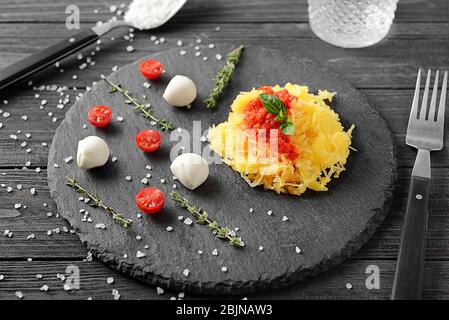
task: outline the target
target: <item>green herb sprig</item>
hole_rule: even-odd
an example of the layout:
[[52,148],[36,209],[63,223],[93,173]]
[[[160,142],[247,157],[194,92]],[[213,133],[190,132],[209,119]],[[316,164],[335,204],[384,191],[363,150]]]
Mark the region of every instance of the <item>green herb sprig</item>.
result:
[[164,130],[172,130],[176,127],[172,123],[162,118],[158,118],[154,116],[153,111],[150,104],[144,104],[139,101],[135,98],[131,96],[128,90],[124,89],[119,85],[114,83],[110,80],[105,78],[104,80],[111,86],[110,92],[113,93],[118,92],[122,94],[126,98],[125,103],[130,105],[134,105],[135,109],[139,110],[145,118],[156,123],[157,128]]
[[275,96],[270,94],[262,93],[259,97],[266,111],[272,114],[276,115],[275,121],[280,122],[280,128],[283,133],[287,135],[293,135],[295,128],[294,124],[288,117],[288,113],[285,105],[280,99]]
[[226,239],[231,245],[239,247],[245,246],[241,238],[236,236],[228,227],[221,227],[217,222],[210,219],[207,212],[200,208],[194,205],[190,205],[188,200],[177,192],[173,191],[170,194],[171,198],[182,208],[186,209],[190,213],[197,219],[196,223],[202,225],[207,225],[214,235],[221,239]]
[[219,98],[229,83],[232,78],[235,69],[240,59],[240,57],[244,49],[244,45],[242,45],[228,53],[226,60],[226,65],[221,69],[219,71],[216,77],[214,86],[209,96],[205,101],[206,107],[212,109],[216,107]]
[[111,215],[114,220],[121,225],[126,228],[132,225],[132,220],[124,218],[124,216],[111,207],[104,204],[100,197],[98,193],[94,194],[88,191],[75,180],[75,178],[70,177],[66,176],[65,178],[68,180],[67,185],[72,188],[78,193],[82,195],[86,198],[90,199],[89,204],[90,206],[102,209]]

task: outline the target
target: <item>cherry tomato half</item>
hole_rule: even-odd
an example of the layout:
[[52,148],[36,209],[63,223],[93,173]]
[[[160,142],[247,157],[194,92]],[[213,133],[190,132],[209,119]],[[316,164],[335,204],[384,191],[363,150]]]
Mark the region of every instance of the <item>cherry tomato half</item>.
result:
[[138,133],[135,138],[137,146],[143,151],[146,152],[153,152],[157,150],[160,146],[162,142],[162,137],[159,131],[155,130],[143,130]]
[[110,107],[106,106],[96,106],[91,108],[88,112],[88,119],[90,123],[96,127],[104,127],[109,124],[112,118],[112,110]]
[[159,61],[150,59],[151,60],[146,60],[141,63],[139,67],[139,70],[142,75],[146,78],[150,80],[154,80],[160,77],[161,73],[163,72],[164,68],[163,64]]
[[160,190],[152,187],[147,187],[149,188],[144,188],[140,190],[136,196],[135,200],[137,205],[141,211],[147,214],[154,214],[158,212],[163,208],[165,201],[165,197],[164,193]]

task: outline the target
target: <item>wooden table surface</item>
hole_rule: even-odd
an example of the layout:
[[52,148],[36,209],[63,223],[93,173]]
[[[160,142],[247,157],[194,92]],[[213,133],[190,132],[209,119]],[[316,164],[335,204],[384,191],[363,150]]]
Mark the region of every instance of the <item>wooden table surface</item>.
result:
[[[26,299],[112,299],[111,289],[118,289],[122,299],[168,299],[178,293],[168,292],[158,296],[155,288],[126,277],[95,260],[87,259],[87,251],[76,235],[65,231],[70,228],[64,219],[56,217],[55,203],[50,198],[46,177],[47,154],[53,134],[75,97],[103,74],[108,74],[114,66],[122,66],[150,53],[176,47],[179,38],[187,45],[194,45],[196,39],[201,38],[204,43],[261,44],[274,48],[281,48],[315,60],[339,73],[363,93],[386,120],[394,135],[398,160],[398,181],[393,206],[384,223],[359,252],[339,266],[315,278],[284,289],[248,295],[249,299],[389,299],[400,240],[408,185],[415,152],[404,145],[406,127],[417,67],[449,69],[449,5],[447,0],[400,0],[394,24],[387,39],[370,48],[347,50],[328,45],[315,37],[308,26],[306,0],[189,0],[184,9],[162,28],[148,32],[135,32],[132,53],[125,49],[131,43],[123,38],[127,30],[117,30],[104,37],[98,52],[95,44],[83,51],[83,60],[78,60],[76,55],[61,62],[64,73],[53,67],[33,77],[34,89],[25,82],[16,89],[0,93],[0,170],[0,276],[0,299],[17,299],[14,291],[21,291]],[[66,6],[77,4],[81,11],[81,28],[87,28],[111,16],[110,5],[121,5],[113,0],[78,0],[74,1],[32,0],[0,0],[0,69],[76,32],[65,28]],[[428,299],[449,299],[449,153],[446,149],[432,155],[433,175],[430,205],[424,297]],[[79,266],[81,279],[80,289],[73,292],[63,290],[63,282],[55,276],[65,273],[68,265]],[[366,268],[371,265],[379,266],[380,274],[380,289],[366,289]],[[66,86],[63,97],[69,95],[70,101],[63,110],[56,107],[61,96],[54,88]],[[150,35],[167,38],[167,42],[157,46],[150,41]],[[86,69],[78,69],[89,55],[95,63]],[[51,287],[47,293],[39,290],[44,283]],[[5,229],[14,233],[12,238],[4,236]],[[107,284],[107,277],[114,277],[114,284]],[[39,106],[44,99],[48,101],[42,110]],[[16,203],[22,204],[22,209],[13,209]],[[31,195],[30,188],[36,188],[36,195]],[[40,280],[36,278],[39,273],[44,277]],[[53,230],[52,235],[47,235],[47,230]],[[9,135],[18,135],[17,141]],[[346,289],[349,282],[353,289]]]

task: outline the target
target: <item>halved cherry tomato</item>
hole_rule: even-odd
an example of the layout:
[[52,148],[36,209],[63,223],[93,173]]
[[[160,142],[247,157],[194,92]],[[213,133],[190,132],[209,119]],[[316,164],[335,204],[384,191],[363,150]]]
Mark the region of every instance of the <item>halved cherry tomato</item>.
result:
[[151,60],[146,60],[141,63],[139,67],[139,70],[142,75],[146,78],[150,80],[154,80],[160,77],[161,73],[163,72],[164,68],[163,64],[159,61],[150,59]]
[[96,127],[103,127],[109,124],[112,118],[112,110],[110,107],[106,106],[96,106],[91,108],[88,112],[88,119],[90,123]]
[[136,196],[135,200],[137,205],[141,211],[147,214],[154,214],[158,212],[163,208],[165,201],[165,196],[163,192],[157,188],[149,187],[148,188],[144,188],[140,190]]
[[157,150],[160,146],[162,142],[162,137],[158,130],[143,130],[138,133],[135,138],[137,146],[143,151],[146,152],[153,152]]

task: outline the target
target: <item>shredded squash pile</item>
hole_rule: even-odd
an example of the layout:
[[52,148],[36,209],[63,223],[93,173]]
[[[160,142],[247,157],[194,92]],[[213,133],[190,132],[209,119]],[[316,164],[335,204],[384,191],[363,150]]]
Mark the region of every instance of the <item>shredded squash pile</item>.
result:
[[[299,195],[310,189],[317,191],[328,191],[327,185],[332,178],[337,178],[343,170],[350,152],[351,134],[354,126],[345,131],[339,120],[339,116],[326,104],[325,100],[331,102],[335,93],[320,91],[316,95],[309,93],[308,87],[287,83],[283,88],[291,95],[297,97],[288,110],[288,115],[295,126],[294,134],[289,137],[290,144],[294,145],[299,154],[292,160],[279,153],[275,157],[276,161],[267,161],[274,159],[272,153],[259,150],[256,156],[248,150],[257,143],[253,135],[246,134],[242,127],[246,108],[251,101],[258,98],[262,91],[255,89],[249,92],[241,92],[233,102],[227,121],[211,128],[209,134],[211,148],[220,155],[224,162],[234,170],[240,173],[242,177],[252,188],[261,185],[278,193],[287,193]],[[272,88],[274,92],[280,91],[282,87],[277,85]]]

